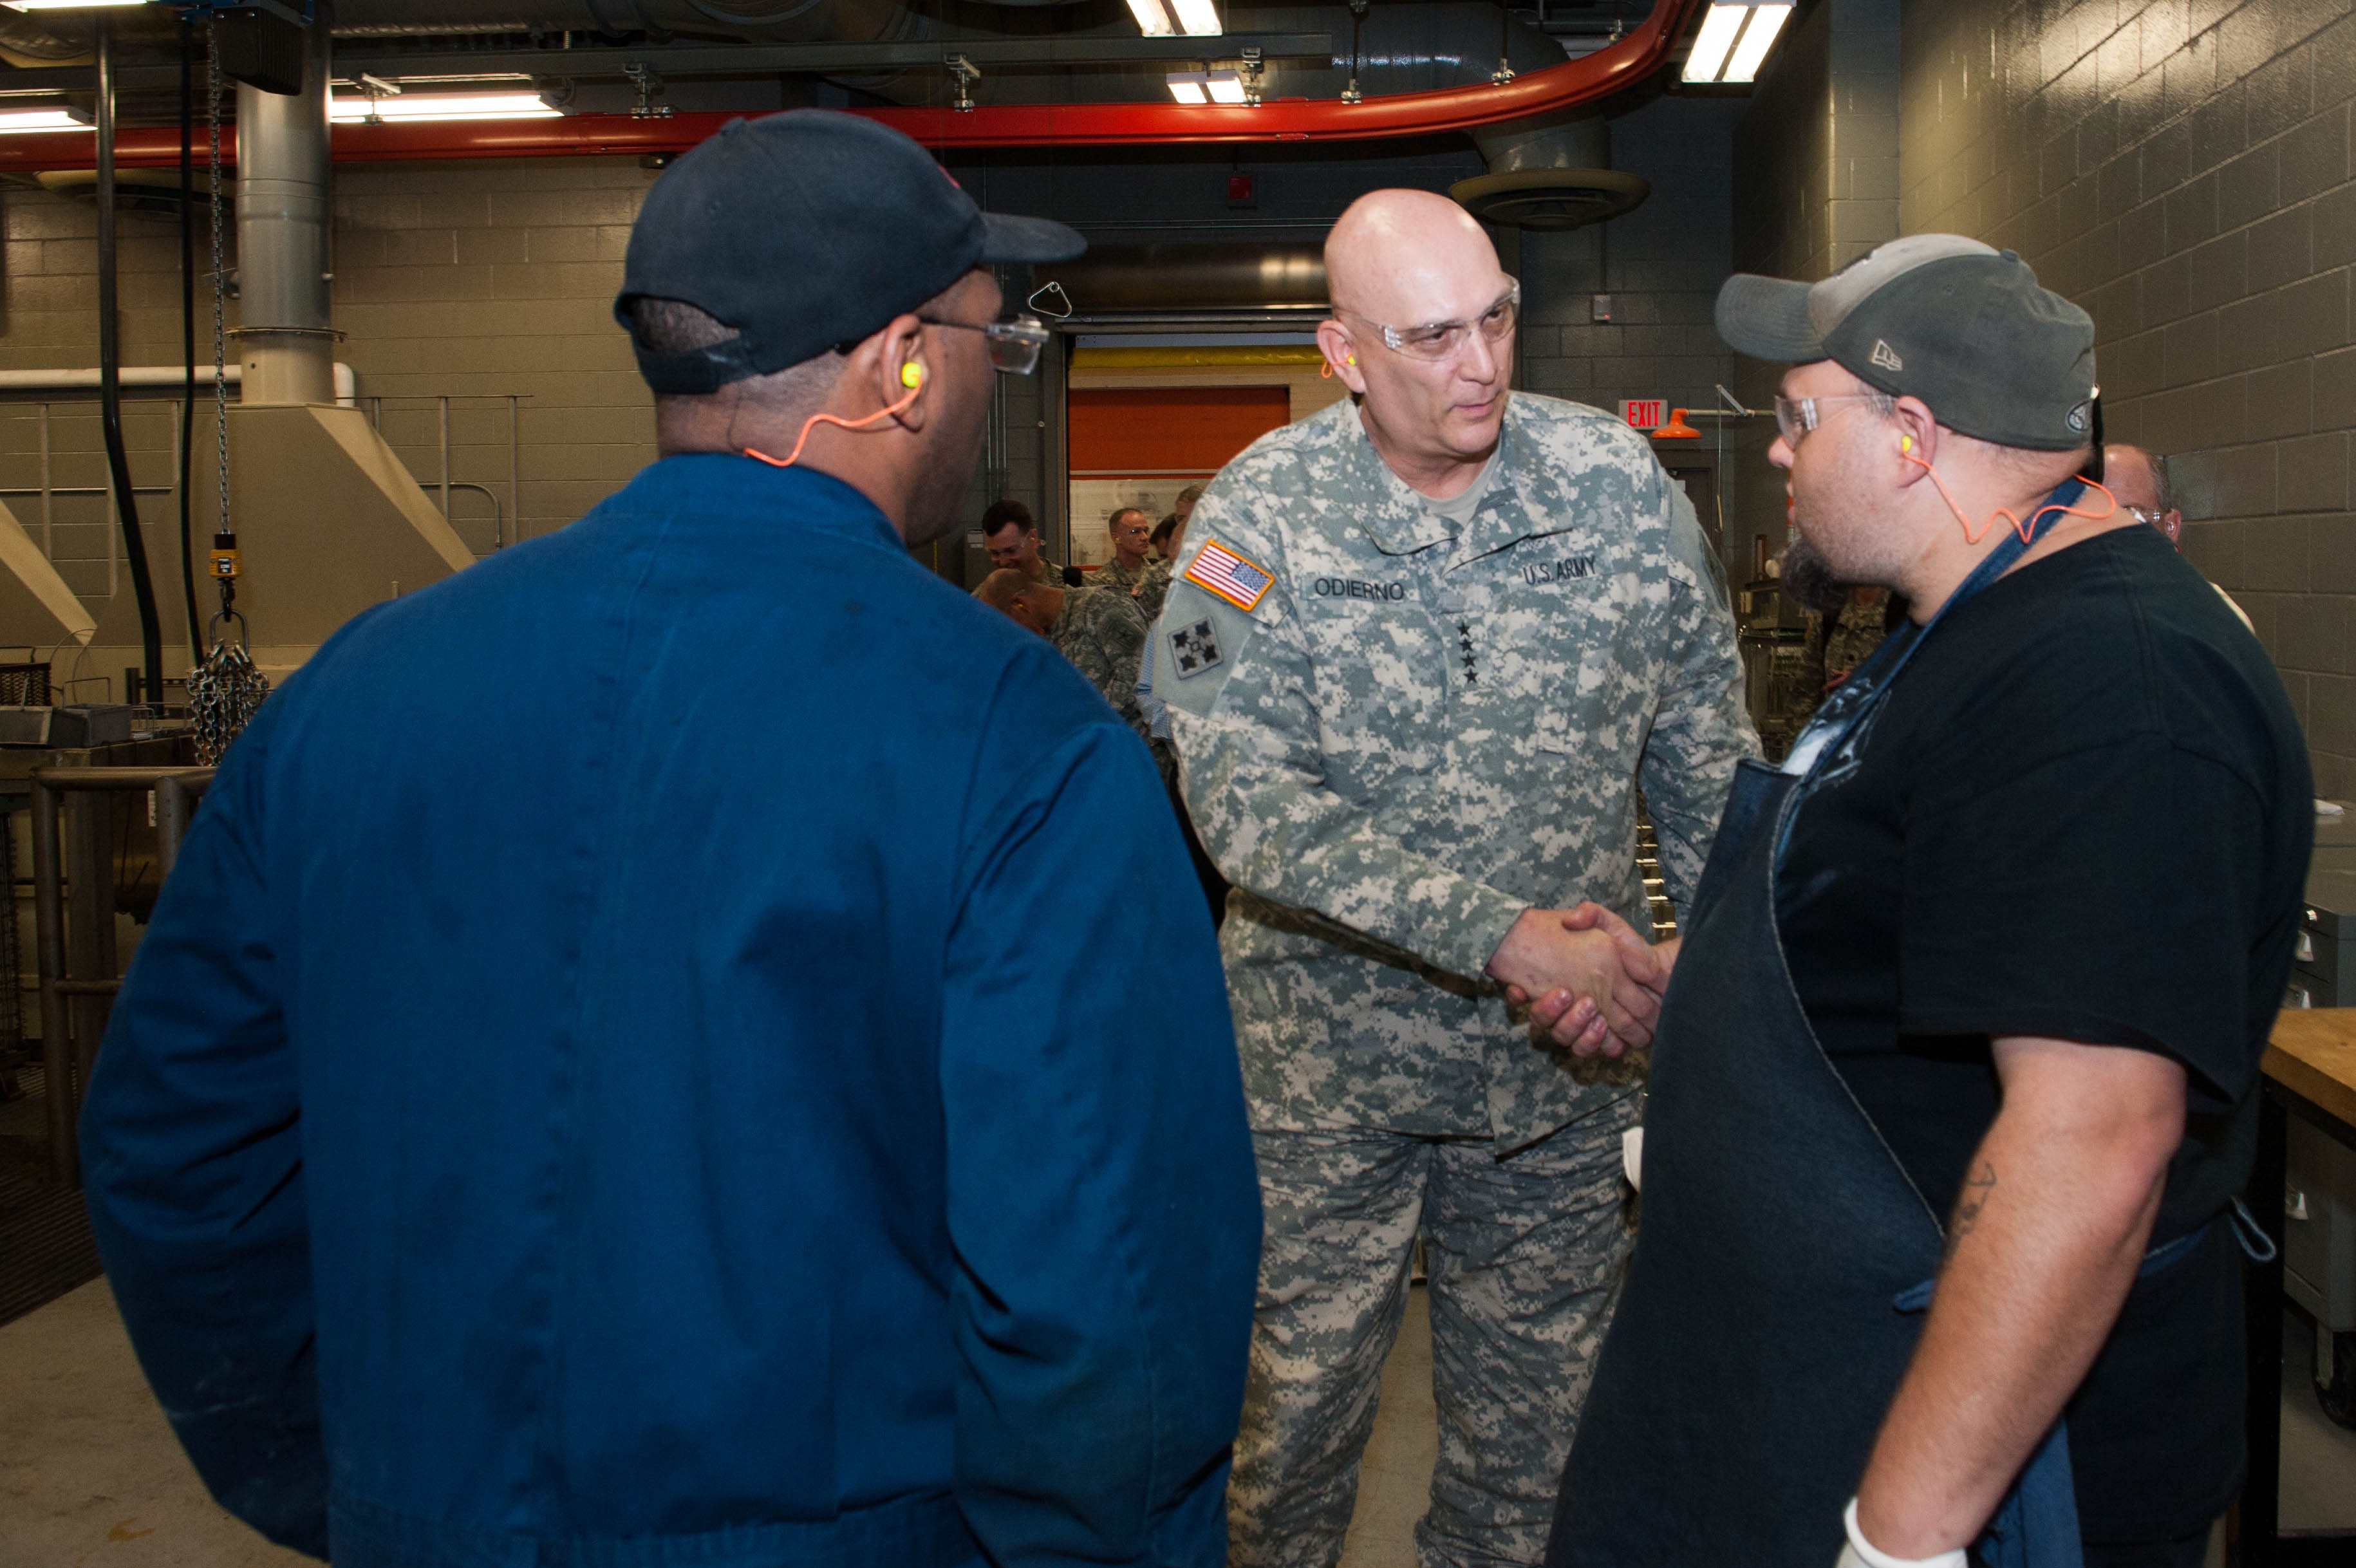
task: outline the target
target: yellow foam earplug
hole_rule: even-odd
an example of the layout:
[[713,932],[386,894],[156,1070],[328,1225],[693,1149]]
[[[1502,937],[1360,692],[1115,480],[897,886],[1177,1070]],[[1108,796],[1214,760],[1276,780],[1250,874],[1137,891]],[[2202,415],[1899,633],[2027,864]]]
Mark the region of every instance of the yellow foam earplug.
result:
[[905,387],[913,389],[920,384],[924,374],[922,366],[914,360],[903,364],[900,370],[900,382]]
[[1355,367],[1356,363],[1355,355],[1346,357],[1346,363],[1350,366]]
[[1911,453],[1912,446],[1912,440],[1911,435],[1901,435],[1901,450],[1902,453]]

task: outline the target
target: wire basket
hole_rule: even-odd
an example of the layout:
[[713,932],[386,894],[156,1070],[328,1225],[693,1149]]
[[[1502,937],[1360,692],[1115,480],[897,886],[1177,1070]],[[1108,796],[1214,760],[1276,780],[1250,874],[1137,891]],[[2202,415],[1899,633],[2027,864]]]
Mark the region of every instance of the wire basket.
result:
[[45,663],[0,663],[0,706],[45,707],[51,705],[50,667]]

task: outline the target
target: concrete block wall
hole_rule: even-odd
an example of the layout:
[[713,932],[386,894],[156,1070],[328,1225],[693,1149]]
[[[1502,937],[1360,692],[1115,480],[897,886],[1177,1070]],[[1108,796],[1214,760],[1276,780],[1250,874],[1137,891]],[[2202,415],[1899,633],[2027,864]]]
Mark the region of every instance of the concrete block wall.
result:
[[[1559,233],[1526,233],[1519,240],[1526,306],[1522,345],[1523,386],[1617,411],[1622,399],[1661,398],[1675,405],[1706,409],[1730,371],[1730,357],[1709,324],[1716,287],[1730,269],[1730,148],[1740,105],[1732,101],[1659,98],[1612,122],[1613,166],[1648,179],[1653,189],[1644,205],[1606,225]],[[1611,294],[1611,323],[1592,322],[1592,294]]]
[[2351,184],[2350,117],[2356,96],[2356,19],[2347,0],[2109,0],[2078,4],[1904,0],[1901,219],[1907,231],[1953,229],[2019,251],[2047,283],[2093,313],[2109,432],[2169,454],[2188,520],[2186,555],[2243,603],[2280,669],[2308,737],[2320,791],[2343,797],[2356,792],[2356,515],[2351,515],[2348,445],[2356,420],[2356,357],[2349,296],[2356,253],[2356,184]]
[[[1824,278],[1900,232],[1901,45],[1899,0],[1826,0],[1809,11],[1778,44],[1742,114],[1733,146],[1732,270],[1810,281]],[[1786,534],[1783,477],[1763,457],[1774,432],[1767,421],[1743,424],[1727,494],[1737,515],[1729,528],[1730,568],[1749,577],[1751,539],[1763,536],[1771,552],[1781,549]],[[1783,367],[1735,357],[1731,382],[1742,401],[1755,410],[1769,407]]]

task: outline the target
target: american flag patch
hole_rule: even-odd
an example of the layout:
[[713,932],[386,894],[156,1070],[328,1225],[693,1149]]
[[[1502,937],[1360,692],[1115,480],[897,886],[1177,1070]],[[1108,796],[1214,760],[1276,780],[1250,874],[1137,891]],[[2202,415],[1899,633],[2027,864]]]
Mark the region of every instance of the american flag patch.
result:
[[1205,543],[1183,575],[1185,580],[1247,612],[1253,611],[1273,581],[1271,573],[1212,539]]

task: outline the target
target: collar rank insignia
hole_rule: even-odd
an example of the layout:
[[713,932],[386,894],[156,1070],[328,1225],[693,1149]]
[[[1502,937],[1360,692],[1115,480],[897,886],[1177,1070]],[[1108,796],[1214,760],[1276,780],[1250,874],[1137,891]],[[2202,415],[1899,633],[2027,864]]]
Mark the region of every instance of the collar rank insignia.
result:
[[1182,679],[1205,671],[1219,664],[1222,656],[1213,623],[1206,619],[1169,634],[1169,640],[1177,676]]

